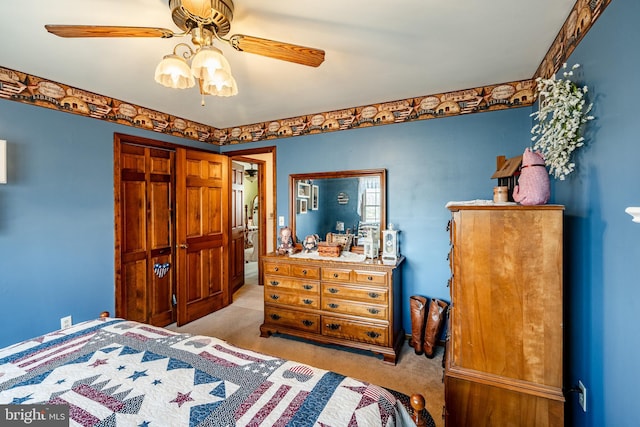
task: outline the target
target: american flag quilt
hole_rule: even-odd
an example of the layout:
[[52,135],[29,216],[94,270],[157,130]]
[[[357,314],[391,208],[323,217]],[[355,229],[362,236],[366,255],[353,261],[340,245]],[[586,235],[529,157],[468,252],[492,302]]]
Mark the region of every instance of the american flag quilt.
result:
[[68,404],[70,426],[132,426],[149,427],[172,426],[395,426],[413,425],[404,400],[390,390],[332,372],[239,348],[217,338],[185,334],[122,319],[104,318],[86,322],[5,348],[0,350],[0,404]]

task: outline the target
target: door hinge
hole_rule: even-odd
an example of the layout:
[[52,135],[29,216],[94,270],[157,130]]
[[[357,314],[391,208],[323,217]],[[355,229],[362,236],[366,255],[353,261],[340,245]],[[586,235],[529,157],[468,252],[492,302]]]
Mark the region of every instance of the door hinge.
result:
[[175,307],[177,304],[177,299],[175,294],[172,294],[172,302]]

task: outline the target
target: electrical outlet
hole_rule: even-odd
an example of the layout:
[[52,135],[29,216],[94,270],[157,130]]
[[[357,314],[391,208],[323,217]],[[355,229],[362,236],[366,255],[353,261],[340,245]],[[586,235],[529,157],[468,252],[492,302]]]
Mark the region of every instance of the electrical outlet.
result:
[[284,216],[279,216],[278,219],[278,225],[280,226],[284,226],[285,224],[285,220]]
[[579,403],[585,413],[587,410],[587,390],[583,383],[579,380],[578,382],[579,396]]
[[61,330],[69,327],[72,326],[72,316],[70,315],[60,319]]

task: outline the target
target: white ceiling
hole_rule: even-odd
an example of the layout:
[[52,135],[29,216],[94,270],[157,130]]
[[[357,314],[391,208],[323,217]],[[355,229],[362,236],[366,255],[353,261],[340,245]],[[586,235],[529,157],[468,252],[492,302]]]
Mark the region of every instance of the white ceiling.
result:
[[22,0],[0,13],[0,65],[9,68],[218,128],[224,128],[329,111],[531,78],[574,5],[575,0],[436,0],[399,0],[388,2],[365,0],[235,0],[235,12],[229,35],[239,33],[323,49],[326,53],[324,63],[315,68],[236,51],[221,42],[217,44],[229,61],[239,88],[239,95],[229,98],[207,97],[204,108],[197,88],[178,90],[162,87],[152,79],[156,65],[179,42],[189,42],[187,38],[158,39],[152,38],[104,38],[64,39],[48,34],[44,24],[116,25],[161,27],[180,32],[171,19],[168,0]]

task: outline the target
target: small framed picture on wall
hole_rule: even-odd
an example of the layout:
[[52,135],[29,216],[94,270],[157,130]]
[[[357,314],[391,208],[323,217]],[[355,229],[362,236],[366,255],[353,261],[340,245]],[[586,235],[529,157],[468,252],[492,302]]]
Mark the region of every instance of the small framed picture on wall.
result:
[[302,214],[306,214],[308,210],[308,200],[305,198],[300,198],[302,199],[298,199],[298,213]]
[[298,197],[307,198],[311,197],[311,188],[310,184],[302,182],[298,182]]
[[312,186],[311,199],[311,210],[318,210],[319,189],[318,185],[314,185]]

